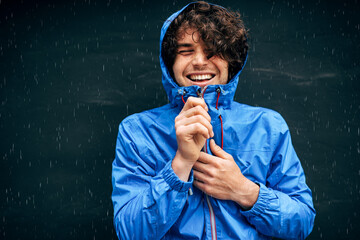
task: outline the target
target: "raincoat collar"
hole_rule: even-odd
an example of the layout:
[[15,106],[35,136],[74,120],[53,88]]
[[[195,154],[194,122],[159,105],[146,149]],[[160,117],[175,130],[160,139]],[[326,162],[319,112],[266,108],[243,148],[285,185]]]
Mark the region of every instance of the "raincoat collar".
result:
[[[201,88],[197,86],[180,87],[171,76],[166,66],[162,57],[162,43],[167,30],[173,20],[183,11],[192,4],[196,4],[193,2],[188,4],[181,9],[170,16],[164,23],[161,30],[160,41],[160,64],[162,72],[162,82],[165,90],[168,96],[171,105],[176,106],[183,106],[183,99],[187,100],[186,99],[190,96],[199,96],[199,92],[201,92]],[[239,76],[245,65],[247,60],[247,56],[242,68],[239,71],[227,84],[223,85],[211,85],[207,86],[206,90],[203,96],[205,100],[208,105],[212,105],[217,102],[220,107],[229,108],[233,100],[238,83],[239,79]],[[220,91],[221,98],[217,98]]]

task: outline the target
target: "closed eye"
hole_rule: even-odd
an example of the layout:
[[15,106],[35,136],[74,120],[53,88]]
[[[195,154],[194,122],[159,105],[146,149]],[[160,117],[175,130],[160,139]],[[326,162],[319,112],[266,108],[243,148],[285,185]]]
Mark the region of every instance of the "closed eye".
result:
[[195,51],[193,50],[182,50],[178,51],[178,54],[185,55],[183,56],[189,55]]
[[206,53],[207,59],[208,59],[212,58],[215,54],[209,49],[210,50],[206,49],[208,50],[205,50],[205,55]]

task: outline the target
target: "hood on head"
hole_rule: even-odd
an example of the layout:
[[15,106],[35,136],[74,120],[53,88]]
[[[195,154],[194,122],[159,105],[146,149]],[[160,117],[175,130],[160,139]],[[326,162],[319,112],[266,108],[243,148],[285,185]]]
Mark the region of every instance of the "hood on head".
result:
[[[164,23],[161,30],[160,39],[160,65],[162,72],[162,82],[165,90],[171,103],[174,100],[175,96],[181,93],[185,90],[187,93],[196,92],[201,88],[197,86],[180,87],[172,77],[169,71],[166,66],[162,57],[162,45],[164,37],[170,25],[175,18],[182,12],[191,5],[196,4],[196,2],[192,2],[183,7],[182,9],[172,14]],[[223,92],[230,92],[233,98],[237,87],[239,76],[245,65],[247,60],[247,54],[245,61],[241,69],[232,77],[226,85],[211,85],[215,87],[208,87],[207,89],[215,89],[219,86]],[[215,5],[210,3],[208,4]],[[216,5],[220,7],[222,6]]]

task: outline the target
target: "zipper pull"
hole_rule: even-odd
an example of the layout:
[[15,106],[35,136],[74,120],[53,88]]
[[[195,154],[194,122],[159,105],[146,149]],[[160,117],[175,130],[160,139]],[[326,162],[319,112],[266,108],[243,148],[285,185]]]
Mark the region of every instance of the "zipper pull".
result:
[[188,191],[190,196],[193,195],[192,187],[191,189],[190,187]]

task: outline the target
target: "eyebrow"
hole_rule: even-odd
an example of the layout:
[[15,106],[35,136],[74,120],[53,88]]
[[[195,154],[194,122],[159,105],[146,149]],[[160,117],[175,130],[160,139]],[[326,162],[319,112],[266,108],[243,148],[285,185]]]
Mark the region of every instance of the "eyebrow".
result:
[[177,44],[178,49],[180,47],[191,47],[194,45],[189,43],[184,43],[182,44]]

